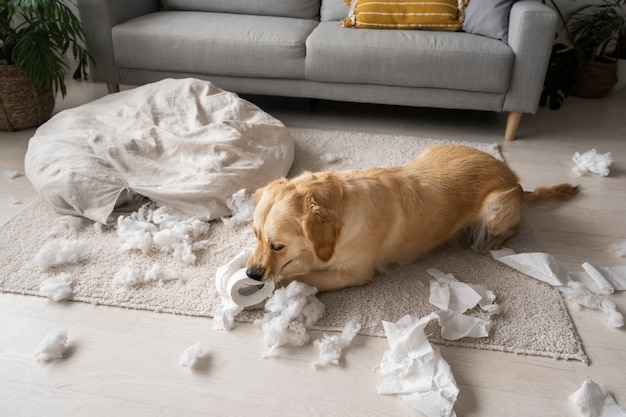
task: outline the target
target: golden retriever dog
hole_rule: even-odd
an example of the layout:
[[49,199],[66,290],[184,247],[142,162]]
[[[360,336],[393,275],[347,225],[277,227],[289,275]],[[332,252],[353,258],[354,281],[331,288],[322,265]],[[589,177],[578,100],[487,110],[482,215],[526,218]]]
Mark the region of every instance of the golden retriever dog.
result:
[[463,232],[467,232],[473,249],[482,253],[499,248],[519,227],[523,203],[550,200],[566,200],[577,194],[579,187],[564,183],[551,187],[540,187],[531,192],[523,190],[515,173],[503,162],[484,152],[461,145],[431,146],[413,161],[398,166],[338,172],[305,173],[291,180],[279,179],[258,190],[255,195],[257,203],[252,226],[258,241],[247,263],[247,276],[258,281],[273,280],[281,287],[296,279],[324,291],[367,284],[389,264],[411,262]]

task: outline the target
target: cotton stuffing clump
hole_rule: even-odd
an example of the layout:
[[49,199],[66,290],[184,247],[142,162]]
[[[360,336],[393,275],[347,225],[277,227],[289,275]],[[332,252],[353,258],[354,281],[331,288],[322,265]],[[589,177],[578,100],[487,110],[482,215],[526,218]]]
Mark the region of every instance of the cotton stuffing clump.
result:
[[209,231],[209,223],[193,218],[183,218],[169,214],[165,207],[155,208],[155,204],[151,203],[143,206],[137,211],[128,216],[122,216],[118,217],[116,230],[119,237],[123,239],[124,243],[120,249],[124,251],[138,250],[147,255],[153,249],[160,252],[172,254],[174,258],[180,259],[187,264],[195,264],[196,258],[194,251],[207,247],[207,240],[197,240]]
[[35,355],[39,361],[48,361],[54,359],[61,359],[67,347],[68,332],[63,329],[56,329],[47,333],[43,340],[41,341],[39,346],[35,353]]
[[222,217],[221,220],[225,225],[230,227],[251,222],[253,218],[253,214],[256,206],[255,202],[251,195],[247,191],[246,189],[241,189],[228,198],[226,202],[227,207],[231,210],[232,215],[229,217]]
[[320,359],[314,363],[315,366],[332,364],[334,365],[338,365],[343,349],[349,345],[360,329],[361,325],[352,321],[347,323],[340,335],[332,335],[324,334],[322,338],[314,341],[314,345],[320,352]]
[[203,353],[203,347],[199,341],[193,345],[189,346],[181,355],[179,359],[179,364],[184,367],[193,368],[201,357]]
[[35,256],[35,261],[41,268],[46,269],[55,266],[66,264],[77,264],[82,256],[86,251],[88,247],[87,241],[78,239],[77,240],[63,239],[53,239],[44,243]]
[[40,294],[45,296],[55,301],[69,300],[73,294],[73,277],[68,273],[60,273],[59,275],[45,280],[40,284]]
[[294,280],[287,287],[276,290],[266,303],[264,316],[260,319],[256,320],[255,324],[260,325],[263,331],[265,344],[270,348],[263,357],[271,356],[278,347],[284,345],[301,346],[308,342],[309,336],[307,331],[324,315],[325,307],[315,296],[317,292],[316,288]]

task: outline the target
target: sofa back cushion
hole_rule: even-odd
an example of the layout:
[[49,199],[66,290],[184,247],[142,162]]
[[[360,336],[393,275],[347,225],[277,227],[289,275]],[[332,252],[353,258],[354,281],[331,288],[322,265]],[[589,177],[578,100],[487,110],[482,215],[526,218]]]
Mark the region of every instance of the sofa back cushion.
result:
[[321,0],[321,8],[320,13],[321,21],[338,21],[342,20],[347,17],[349,12],[349,8],[346,4],[345,0]]
[[162,7],[167,10],[190,11],[201,11],[221,13],[249,14],[254,15],[276,16],[309,19],[318,19],[320,10],[320,0],[161,0]]

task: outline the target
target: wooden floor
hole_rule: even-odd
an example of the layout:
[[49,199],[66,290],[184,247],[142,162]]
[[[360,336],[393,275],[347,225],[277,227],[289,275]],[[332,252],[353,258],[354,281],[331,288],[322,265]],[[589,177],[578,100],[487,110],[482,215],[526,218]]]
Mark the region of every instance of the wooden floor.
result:
[[[259,416],[420,416],[395,396],[380,396],[375,392],[380,377],[375,370],[388,346],[385,338],[357,337],[339,366],[314,370],[311,365],[318,355],[313,345],[295,349],[281,349],[278,357],[261,359],[265,350],[259,328],[241,323],[231,332],[213,331],[211,320],[74,303],[57,303],[41,298],[0,293],[0,416],[119,416],[148,417]],[[626,238],[626,88],[597,101],[569,97],[561,111],[540,110],[535,116],[523,116],[516,142],[502,143],[506,115],[488,113],[321,102],[313,113],[307,100],[246,97],[290,126],[355,130],[498,143],[511,166],[519,174],[525,187],[569,181],[583,185],[581,197],[558,209],[539,212],[536,221],[541,246],[572,270],[582,270],[580,264],[586,261],[600,265],[626,264],[608,249],[611,244]],[[626,406],[626,330],[609,328],[601,312],[571,310],[571,315],[591,361],[589,367],[578,362],[461,348],[440,348],[453,371],[461,392],[455,407],[458,416],[495,417],[579,416],[567,398],[588,377],[605,385],[622,406]],[[10,180],[0,176],[0,222],[4,222],[37,196],[25,177]],[[571,174],[573,154],[594,148],[603,153],[611,151],[615,160],[609,177],[588,176],[581,178]],[[63,360],[46,364],[38,363],[32,354],[47,331],[60,327],[69,330],[70,349]],[[32,130],[13,133],[0,132],[0,170],[23,167],[23,158]],[[89,101],[105,93],[105,85],[70,82],[70,95],[57,103],[57,111]],[[195,372],[177,365],[182,350],[200,340],[208,352]],[[609,297],[626,313],[626,293]]]

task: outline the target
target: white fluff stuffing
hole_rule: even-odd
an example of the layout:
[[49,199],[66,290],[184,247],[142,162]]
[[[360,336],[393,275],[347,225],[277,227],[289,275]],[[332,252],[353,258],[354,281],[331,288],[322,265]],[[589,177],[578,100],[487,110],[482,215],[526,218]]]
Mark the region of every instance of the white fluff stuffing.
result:
[[618,328],[624,326],[624,319],[622,314],[617,311],[616,306],[613,302],[604,296],[593,293],[582,283],[575,281],[570,281],[566,287],[559,287],[559,290],[565,298],[569,299],[577,308],[584,307],[592,309],[597,309],[603,311],[607,316],[607,320],[610,326]]
[[626,239],[623,239],[623,240],[612,245],[611,244],[611,249],[616,255],[620,257],[624,257],[626,254]]
[[178,272],[167,269],[163,269],[157,262],[144,274],[135,269],[130,265],[123,266],[115,275],[113,279],[113,286],[130,288],[133,287],[148,283],[156,282],[158,285],[162,285],[167,282],[181,278]]
[[222,217],[221,219],[224,224],[228,226],[235,226],[241,224],[248,223],[252,221],[255,208],[256,205],[252,195],[248,194],[246,189],[241,189],[233,194],[226,202],[227,206],[231,211],[232,215],[228,217]]
[[195,264],[196,258],[194,251],[205,247],[208,241],[198,239],[208,232],[210,224],[195,218],[184,218],[169,214],[164,207],[155,208],[155,204],[151,203],[141,207],[140,209],[128,216],[122,216],[118,217],[116,229],[118,235],[124,242],[120,250],[138,250],[145,254],[153,250],[171,254],[175,258],[180,259],[188,264]]
[[50,298],[54,301],[58,301],[67,300],[71,298],[73,294],[73,277],[68,273],[60,273],[59,275],[45,280],[40,284],[40,294]]
[[343,158],[339,155],[331,153],[326,153],[321,156],[321,159],[324,163],[333,164],[340,162]]
[[119,270],[115,275],[113,279],[113,283],[115,286],[126,287],[133,287],[139,285],[143,283],[143,278],[139,272],[128,265],[126,265]]
[[21,171],[17,169],[13,169],[9,168],[7,169],[5,169],[3,173],[3,177],[6,179],[14,179],[22,175],[23,175]]
[[54,359],[61,359],[67,347],[67,341],[68,335],[66,330],[62,329],[56,329],[47,333],[43,340],[41,341],[39,346],[35,353],[38,360],[43,361],[48,361]]
[[612,155],[610,152],[603,154],[599,154],[594,148],[582,154],[576,152],[573,157],[573,161],[576,165],[572,171],[581,176],[589,172],[602,176],[609,176],[609,168],[613,161]]
[[340,335],[329,335],[325,333],[321,339],[318,339],[313,342],[320,352],[320,359],[314,363],[315,366],[332,364],[334,365],[338,365],[343,349],[349,345],[360,329],[361,325],[350,320],[346,325]]
[[199,341],[193,345],[189,346],[181,355],[179,359],[179,364],[184,367],[193,368],[201,357],[203,353],[203,347]]
[[264,316],[260,319],[256,320],[255,324],[262,326],[265,344],[271,348],[265,353],[264,357],[272,355],[277,348],[282,345],[303,346],[309,339],[308,330],[324,315],[325,307],[315,296],[317,292],[316,288],[294,280],[287,287],[276,290],[266,303]]
[[14,205],[18,205],[22,204],[22,201],[15,197],[11,196],[9,196],[8,199],[9,202]]
[[68,263],[77,264],[84,253],[85,253],[88,246],[86,240],[53,239],[44,243],[35,256],[35,262],[44,269]]

